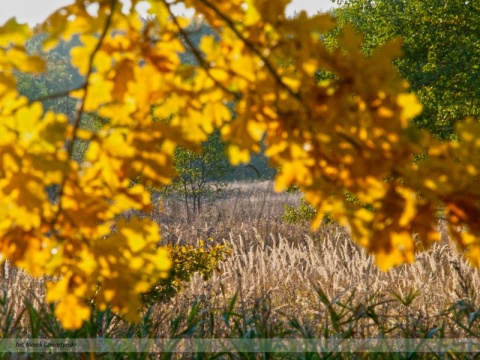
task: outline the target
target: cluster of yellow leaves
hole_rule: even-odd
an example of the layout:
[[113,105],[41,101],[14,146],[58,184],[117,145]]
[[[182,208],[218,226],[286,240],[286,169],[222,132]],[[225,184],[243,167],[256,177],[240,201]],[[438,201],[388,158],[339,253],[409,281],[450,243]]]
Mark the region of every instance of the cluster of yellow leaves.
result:
[[[265,136],[266,154],[275,166],[281,166],[281,171],[276,180],[276,189],[280,190],[292,185],[298,185],[308,200],[318,211],[313,226],[319,225],[325,212],[351,228],[354,238],[371,252],[375,253],[378,265],[384,269],[413,259],[415,247],[412,237],[414,231],[421,234],[425,244],[438,240],[432,228],[434,221],[432,204],[418,201],[415,191],[399,181],[385,181],[392,177],[398,178],[412,163],[412,154],[421,150],[419,144],[412,142],[408,135],[409,120],[422,110],[414,95],[408,93],[408,86],[397,74],[392,65],[392,59],[401,54],[399,42],[388,44],[367,59],[361,51],[362,38],[347,26],[338,40],[339,48],[329,52],[320,35],[334,26],[333,20],[327,15],[308,17],[303,13],[297,19],[287,20],[276,26],[262,40],[245,38],[238,55],[230,51],[217,64],[226,64],[226,72],[233,73],[232,56],[237,60],[248,50],[248,44],[255,44],[259,54],[251,67],[250,84],[242,92],[243,96],[236,108],[238,119],[223,128],[223,134],[231,143],[230,154],[234,162],[248,160],[248,151],[258,151],[259,141]],[[319,69],[335,74],[335,79],[315,82],[315,74]],[[345,192],[354,194],[360,203],[370,205],[375,211],[368,211],[357,203],[345,200]],[[231,42],[224,33],[217,47]],[[266,64],[275,64],[275,74],[265,70]],[[420,208],[424,214],[428,211],[428,220],[416,215]]]
[[460,141],[446,143],[430,139],[425,145],[428,149],[428,160],[417,163],[406,176],[410,184],[422,194],[424,199],[428,199],[432,204],[442,204],[448,224],[449,232],[459,249],[465,251],[465,255],[473,265],[480,267],[480,210],[479,206],[480,200],[479,174],[480,164],[480,159],[477,155],[480,149],[480,141],[478,135],[480,131],[480,123],[471,119],[467,119],[462,123],[458,124],[456,130]]
[[[44,113],[40,102],[30,103],[17,93],[14,71],[43,72],[43,64],[38,58],[27,55],[24,44],[30,35],[27,26],[20,26],[13,19],[1,28],[1,74],[9,81],[2,81],[0,109],[0,243],[2,259],[9,258],[14,265],[21,267],[36,276],[47,275],[59,279],[48,285],[47,301],[58,302],[55,312],[65,328],[78,328],[91,315],[86,300],[92,300],[101,308],[111,305],[113,310],[124,314],[131,320],[136,320],[140,306],[139,296],[167,275],[171,263],[166,250],[157,248],[161,238],[158,225],[147,219],[141,220],[134,218],[129,222],[114,220],[128,209],[150,210],[150,198],[144,184],[133,185],[131,180],[141,174],[147,185],[167,184],[173,174],[171,156],[177,143],[188,144],[181,139],[180,129],[171,129],[160,123],[144,120],[141,113],[148,104],[134,108],[135,116],[128,113],[116,122],[114,118],[98,133],[94,134],[70,125],[64,114]],[[91,59],[92,43],[98,43],[98,31],[105,23],[105,17],[103,21],[88,22],[88,30],[82,37],[90,53],[76,56],[80,49],[75,49],[73,56],[75,63],[86,76],[90,85],[83,87],[83,111],[97,108],[113,99],[108,92],[108,83],[100,77],[110,75],[90,68],[97,65],[97,57],[87,61],[86,69],[81,56]],[[76,31],[84,30],[81,25],[87,12],[82,11],[83,1],[54,14],[45,24],[46,29],[60,25],[74,14],[79,17],[79,23],[72,22]],[[71,149],[67,144],[79,138],[91,140],[83,163],[77,164],[71,158]],[[127,89],[122,75],[112,91],[123,96]],[[54,191],[54,186],[60,188],[55,199],[49,199],[47,190]],[[46,43],[49,47],[55,35],[70,36],[68,32],[53,33]],[[101,5],[99,10],[108,13],[110,8]],[[104,109],[120,114],[120,110]],[[123,81],[126,89],[119,90]],[[141,97],[141,103],[150,101]],[[139,74],[146,68],[138,68]],[[20,65],[28,62],[30,67]]]
[[[275,182],[278,190],[297,184],[319,214],[313,225],[318,227],[324,212],[351,228],[355,240],[375,255],[382,269],[413,260],[417,246],[412,237],[415,232],[425,247],[437,240],[434,215],[439,204],[445,204],[453,235],[476,265],[480,265],[479,191],[475,183],[480,160],[469,155],[478,151],[478,125],[470,121],[460,128],[461,144],[438,144],[408,127],[411,119],[421,111],[421,105],[392,67],[391,60],[401,55],[399,41],[384,46],[368,58],[361,53],[362,37],[347,26],[338,39],[338,49],[327,49],[321,37],[336,25],[330,15],[307,16],[304,12],[294,19],[285,18],[285,8],[289,1],[239,0],[216,2],[209,0],[186,0],[182,2],[211,24],[220,37],[204,36],[198,49],[192,49],[188,38],[189,21],[174,15],[167,0],[132,0],[129,9],[119,0],[77,0],[50,16],[39,29],[47,34],[44,49],[54,47],[60,38],[67,39],[78,33],[82,44],[72,50],[72,63],[85,78],[85,85],[71,94],[79,99],[78,113],[72,127],[63,114],[44,113],[39,102],[29,103],[17,93],[14,71],[36,72],[44,70],[42,60],[25,52],[25,42],[31,35],[28,28],[11,20],[0,28],[0,250],[3,256],[35,275],[45,274],[59,278],[48,286],[48,301],[58,302],[56,313],[65,328],[77,328],[91,315],[86,300],[93,300],[101,309],[110,304],[115,310],[135,320],[139,296],[166,275],[171,263],[166,252],[156,248],[160,240],[159,228],[149,220],[115,221],[128,209],[149,211],[151,205],[146,186],[160,187],[172,181],[174,149],[179,145],[196,151],[213,129],[220,126],[233,164],[248,161],[251,152],[260,152],[260,140],[265,139],[267,156],[282,169]],[[99,132],[90,132],[77,128],[81,112],[94,111],[107,121]],[[71,161],[72,144],[77,138],[90,141],[83,163]],[[412,155],[421,152],[426,145],[430,146],[430,160],[412,164]],[[180,54],[189,51],[197,56],[197,65],[180,64]],[[148,3],[151,17],[143,21],[137,11],[141,3]],[[50,201],[46,190],[55,184],[59,189],[57,199]],[[314,81],[318,70],[333,74],[328,80]],[[232,121],[227,103],[235,101],[236,119]],[[469,225],[471,233],[457,231],[462,225]],[[358,201],[347,201],[345,193],[353,194]]]
[[90,307],[79,299],[93,299],[96,306],[102,311],[110,304],[113,311],[125,314],[130,321],[139,320],[137,311],[141,306],[139,295],[148,291],[154,284],[152,277],[156,280],[167,277],[171,262],[165,249],[157,249],[157,244],[159,240],[159,226],[149,220],[134,218],[129,222],[122,220],[118,223],[114,232],[104,226],[99,226],[97,236],[87,243],[80,235],[75,239],[71,239],[68,244],[62,244],[49,261],[48,267],[59,268],[62,276],[59,281],[48,284],[47,301],[52,302],[60,301],[55,311],[65,328],[78,328],[90,315]]

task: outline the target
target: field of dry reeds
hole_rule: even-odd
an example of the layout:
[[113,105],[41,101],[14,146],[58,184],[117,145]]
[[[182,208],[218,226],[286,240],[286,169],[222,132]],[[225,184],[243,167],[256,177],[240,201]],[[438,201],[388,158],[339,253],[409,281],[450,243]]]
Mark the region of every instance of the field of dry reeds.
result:
[[[199,239],[213,239],[212,243],[229,243],[232,251],[230,256],[220,264],[219,269],[207,282],[198,275],[184,285],[182,292],[169,301],[155,304],[143,309],[145,315],[141,323],[131,326],[112,313],[101,313],[81,330],[72,333],[62,330],[52,315],[52,307],[44,303],[43,281],[31,278],[8,266],[0,284],[4,291],[0,307],[0,329],[2,337],[126,337],[261,338],[307,337],[312,338],[478,338],[480,334],[480,272],[468,265],[458,253],[452,251],[441,223],[442,241],[426,252],[419,254],[415,263],[398,267],[385,273],[377,269],[372,258],[352,242],[347,232],[335,224],[326,225],[312,234],[308,223],[286,224],[281,219],[285,204],[297,205],[300,194],[275,193],[271,182],[231,183],[223,199],[211,204],[203,213],[188,221],[181,204],[166,198],[152,215],[161,224],[163,243],[196,244]],[[248,358],[247,354],[230,354],[230,358]],[[291,358],[311,358],[298,354],[289,354]],[[316,354],[320,359],[326,354]]]

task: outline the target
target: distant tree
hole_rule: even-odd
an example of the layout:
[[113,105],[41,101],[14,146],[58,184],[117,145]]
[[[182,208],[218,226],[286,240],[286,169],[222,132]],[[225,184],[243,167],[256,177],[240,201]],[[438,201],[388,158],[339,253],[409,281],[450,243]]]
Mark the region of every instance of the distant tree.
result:
[[178,176],[173,179],[172,185],[165,187],[162,192],[163,194],[178,196],[185,206],[187,216],[190,220],[192,214],[200,213],[206,203],[215,199],[226,187],[226,183],[223,181],[228,174],[232,173],[234,168],[231,165],[225,153],[225,145],[221,140],[219,131],[216,131],[210,135],[208,140],[202,144],[202,152],[198,153],[178,146],[174,155],[174,166]]
[[49,51],[43,51],[42,46],[42,42],[46,36],[39,34],[29,40],[26,47],[29,54],[40,56],[45,62],[46,69],[45,73],[36,75],[25,73],[19,73],[17,85],[19,93],[26,96],[30,101],[37,100],[41,101],[45,111],[51,110],[56,112],[65,113],[72,121],[74,114],[77,100],[69,96],[58,97],[53,95],[65,92],[68,96],[68,91],[73,87],[78,86],[82,83],[83,79],[71,62],[70,50],[79,44],[79,39],[75,37],[69,41],[60,41],[57,47]]
[[402,76],[410,82],[411,88],[418,96],[423,105],[423,112],[415,118],[414,123],[423,128],[427,128],[442,139],[451,138],[455,122],[469,116],[478,117],[480,113],[480,1],[451,0],[445,1],[426,0],[339,0],[340,7],[335,10],[335,14],[341,24],[353,24],[357,31],[364,35],[363,50],[369,55],[377,48],[395,38],[402,37],[404,56],[394,61]]

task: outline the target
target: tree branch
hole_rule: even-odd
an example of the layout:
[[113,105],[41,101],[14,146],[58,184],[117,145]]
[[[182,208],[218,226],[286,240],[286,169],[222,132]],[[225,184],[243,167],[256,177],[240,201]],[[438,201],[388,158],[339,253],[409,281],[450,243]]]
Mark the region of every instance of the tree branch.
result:
[[82,84],[74,88],[55,93],[37,98],[28,101],[30,103],[41,101],[44,101],[58,98],[67,96],[71,93],[70,92],[79,90],[84,89],[87,87],[87,83],[82,83]]
[[296,98],[300,103],[302,100],[300,93],[293,91],[289,86],[285,84],[273,66],[263,54],[247,39],[236,29],[235,25],[231,19],[230,19],[217,8],[217,7],[206,0],[199,0],[204,4],[212,10],[222,19],[242,42],[256,55],[261,59],[278,84],[291,95]]
[[240,94],[232,91],[228,89],[216,79],[211,75],[209,71],[211,67],[205,60],[202,55],[190,39],[186,31],[180,25],[177,18],[170,8],[170,4],[165,0],[161,0],[167,8],[169,13],[179,32],[182,36],[195,57],[198,61],[200,65],[206,72],[209,78],[220,88],[227,93],[231,94],[234,98],[238,100],[240,96]]
[[[82,98],[78,104],[73,121],[74,121],[72,136],[67,146],[67,162],[72,160],[74,144],[77,139],[77,133],[80,126],[81,117],[84,112],[86,98],[87,98],[89,90],[89,80],[93,72],[93,63],[95,56],[100,49],[109,29],[114,12],[115,7],[118,0],[110,0],[111,9],[101,33],[97,44],[90,56],[88,65],[88,69],[85,80],[82,86],[77,89],[79,90],[83,89],[84,93]],[[62,210],[62,198],[67,180],[68,176],[64,176],[60,188],[58,195],[59,201],[57,210],[54,217],[51,222],[52,228],[58,218],[58,217]]]

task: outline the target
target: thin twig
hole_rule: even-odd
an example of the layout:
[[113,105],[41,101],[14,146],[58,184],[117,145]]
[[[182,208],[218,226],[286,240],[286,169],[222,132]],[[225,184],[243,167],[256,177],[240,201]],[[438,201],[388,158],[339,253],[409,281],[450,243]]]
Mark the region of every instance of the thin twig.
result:
[[76,87],[70,89],[40,97],[30,100],[29,103],[37,102],[40,101],[44,101],[58,98],[67,96],[71,93],[69,92],[85,89],[87,85],[87,83],[82,83],[82,84]]

